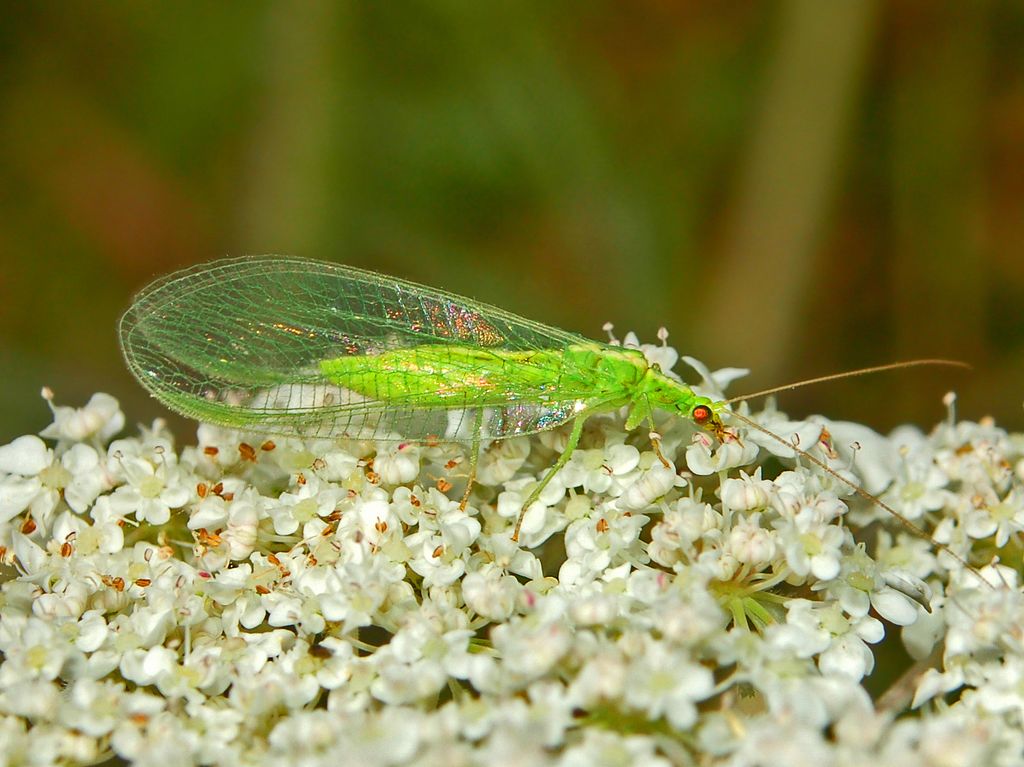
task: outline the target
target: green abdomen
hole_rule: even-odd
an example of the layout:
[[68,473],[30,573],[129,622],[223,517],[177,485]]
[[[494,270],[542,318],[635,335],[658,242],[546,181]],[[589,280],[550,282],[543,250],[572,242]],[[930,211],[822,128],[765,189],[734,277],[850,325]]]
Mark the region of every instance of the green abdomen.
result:
[[486,349],[455,345],[428,344],[404,349],[396,349],[373,355],[357,355],[324,360],[320,365],[322,373],[333,383],[371,399],[387,402],[414,402],[422,406],[460,407],[526,400],[537,401],[593,400],[614,399],[627,393],[647,368],[641,353],[605,347],[600,344],[573,346],[562,349],[519,351]]
[[[343,357],[322,361],[321,370],[331,382],[369,398],[387,402],[415,402],[425,405],[451,406],[457,400],[458,406],[489,403],[516,398],[517,394],[537,386],[552,383],[558,378],[550,372],[560,368],[561,353],[556,351],[532,352],[526,353],[477,349],[469,347],[444,345],[424,345],[405,349],[397,349],[374,355]],[[522,358],[526,355],[539,364],[530,364]]]

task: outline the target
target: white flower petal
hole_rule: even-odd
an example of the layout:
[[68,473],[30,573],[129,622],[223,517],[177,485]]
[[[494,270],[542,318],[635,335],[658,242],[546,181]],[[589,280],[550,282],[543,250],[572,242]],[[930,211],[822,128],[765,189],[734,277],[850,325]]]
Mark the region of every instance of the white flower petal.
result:
[[40,482],[35,478],[23,478],[12,475],[0,479],[0,523],[6,523],[25,510],[42,489]]
[[19,475],[28,477],[38,474],[49,465],[52,459],[52,454],[41,439],[34,435],[26,435],[17,438],[10,443],[0,446],[0,472]]
[[872,605],[885,620],[900,626],[908,626],[914,623],[920,612],[920,608],[909,598],[890,588],[886,588],[872,594],[871,599]]

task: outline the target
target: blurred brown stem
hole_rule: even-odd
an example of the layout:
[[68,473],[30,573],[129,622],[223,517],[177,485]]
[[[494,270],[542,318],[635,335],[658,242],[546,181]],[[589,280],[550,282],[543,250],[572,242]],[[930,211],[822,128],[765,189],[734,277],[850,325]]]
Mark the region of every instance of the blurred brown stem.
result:
[[865,59],[871,47],[875,15],[875,2],[820,2],[816,0],[788,0],[781,5],[778,45],[766,75],[760,115],[745,159],[721,249],[713,261],[715,274],[706,293],[706,315],[713,318],[708,327],[735,329],[712,339],[716,364],[741,364],[752,368],[762,381],[780,381],[798,340],[802,305],[800,300],[814,280],[817,237],[821,233],[840,166],[840,158],[850,116],[861,89]]

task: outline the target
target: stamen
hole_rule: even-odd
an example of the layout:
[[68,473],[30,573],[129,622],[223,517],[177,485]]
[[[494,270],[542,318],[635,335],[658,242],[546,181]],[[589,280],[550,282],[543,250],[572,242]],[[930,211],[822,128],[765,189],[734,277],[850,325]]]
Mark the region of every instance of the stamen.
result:
[[609,340],[610,345],[616,346],[620,346],[620,341],[613,335],[614,325],[610,322],[606,322],[601,328],[608,334]]
[[952,432],[955,428],[956,422],[956,408],[957,396],[955,392],[951,391],[945,394],[942,401],[947,410],[947,423],[948,427]]

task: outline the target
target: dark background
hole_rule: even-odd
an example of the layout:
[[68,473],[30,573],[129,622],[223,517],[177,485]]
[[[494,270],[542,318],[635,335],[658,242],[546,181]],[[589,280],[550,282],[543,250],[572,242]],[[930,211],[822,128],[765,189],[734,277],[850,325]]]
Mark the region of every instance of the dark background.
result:
[[957,388],[964,418],[990,414],[1019,429],[1024,416],[1024,4],[991,0],[707,2],[432,2],[389,3],[3,3],[0,37],[0,442],[49,422],[39,388],[51,385],[61,404],[80,404],[97,389],[120,397],[131,424],[164,413],[126,373],[117,347],[116,321],[134,292],[156,275],[226,254],[289,253],[343,262],[439,286],[600,339],[605,320],[653,342],[658,325],[668,326],[674,346],[715,366],[746,366],[755,371],[735,392],[912,356],[946,356],[970,361],[975,370],[905,371],[810,388],[782,398],[784,410],[858,419],[883,429],[909,420],[930,426],[942,417],[941,395]]

